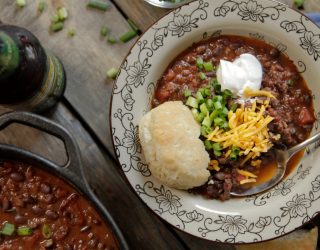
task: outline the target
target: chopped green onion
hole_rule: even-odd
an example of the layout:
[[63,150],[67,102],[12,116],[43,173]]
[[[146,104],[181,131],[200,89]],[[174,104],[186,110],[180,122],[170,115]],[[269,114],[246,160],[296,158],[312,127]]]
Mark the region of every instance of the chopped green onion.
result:
[[59,16],[56,14],[52,16],[51,19],[52,22],[55,23],[59,22]]
[[224,121],[224,123],[223,121],[219,127],[225,130],[228,130],[229,129],[229,125],[227,121]]
[[184,92],[184,96],[187,97],[191,96],[191,91],[188,89],[187,88]]
[[205,140],[204,143],[205,149],[208,150],[212,149],[212,142],[208,140]]
[[211,94],[211,90],[208,88],[206,88],[204,89],[204,93],[206,96],[210,96]]
[[191,96],[189,96],[187,100],[186,105],[191,107],[194,108],[198,108],[199,103],[197,99]]
[[199,113],[197,117],[195,118],[197,122],[201,123],[205,117],[206,116],[202,113]]
[[111,5],[105,2],[100,0],[90,0],[88,4],[87,3],[87,7],[98,9],[104,11],[106,11],[110,6]]
[[197,91],[196,96],[197,100],[201,103],[205,101],[203,96],[200,91]]
[[16,2],[17,6],[22,8],[23,7],[26,5],[26,0],[16,0]]
[[57,32],[63,29],[64,25],[62,22],[58,22],[56,23],[52,23],[50,27],[51,31],[56,32]]
[[215,126],[220,126],[224,121],[222,118],[218,117],[214,119],[214,122]]
[[235,112],[237,110],[238,106],[238,104],[237,103],[233,103],[230,110],[233,112]]
[[137,37],[137,32],[134,30],[130,30],[128,31],[122,35],[121,35],[119,39],[124,43],[128,42],[129,41],[135,37],[136,35]]
[[213,145],[212,143],[212,148],[217,151],[220,151],[221,149],[221,147],[219,143],[214,143]]
[[70,29],[68,32],[68,36],[70,37],[74,37],[76,33],[74,29]]
[[304,3],[304,0],[294,0],[294,5],[298,8],[302,8]]
[[214,106],[213,103],[212,99],[207,99],[206,102],[207,108],[210,110],[212,110]]
[[226,117],[228,116],[228,112],[229,112],[227,108],[225,107],[223,107],[220,113],[220,115],[222,115]]
[[203,119],[202,124],[204,126],[205,126],[209,128],[211,128],[211,126],[212,122],[211,122],[209,117],[207,116]]
[[192,112],[194,119],[197,120],[197,118],[199,114],[199,113],[198,109],[194,108],[192,108],[191,112]]
[[200,109],[201,113],[204,113],[202,114],[207,115],[209,112],[205,103],[203,103],[200,105]]
[[114,67],[110,68],[107,72],[107,77],[111,79],[115,79],[118,73],[118,70],[115,68]]
[[213,66],[211,62],[206,62],[202,64],[204,65],[203,66],[206,72],[207,71],[208,72],[213,71]]
[[60,21],[63,21],[67,19],[68,15],[68,13],[65,7],[60,7],[58,10],[57,14],[59,18]]
[[45,223],[42,227],[42,233],[43,237],[47,239],[51,238],[52,234],[52,232],[50,226],[46,224]]
[[232,160],[236,160],[240,152],[240,149],[238,147],[234,146],[233,145],[231,151],[230,155],[230,159]]
[[212,122],[215,121],[213,120],[219,116],[219,111],[218,110],[214,110],[210,115],[209,117]]
[[201,135],[206,136],[212,132],[212,131],[211,127],[209,127],[202,125],[201,128]]
[[1,231],[1,234],[8,236],[10,236],[14,233],[15,229],[15,225],[8,222],[6,222],[3,227]]
[[202,58],[200,57],[196,59],[196,66],[200,69],[204,68],[203,67],[203,63],[204,63]]
[[140,31],[139,30],[138,26],[130,19],[127,20],[127,21],[131,28],[136,32]]
[[106,26],[102,26],[100,30],[100,35],[104,37],[108,36],[107,35],[110,31],[110,29]]
[[213,103],[215,104],[214,105],[215,109],[219,109],[217,110],[222,109],[222,103],[218,101]]
[[38,5],[37,9],[39,13],[43,13],[43,12],[45,9],[45,3],[46,2],[42,1],[38,3]]
[[111,44],[115,44],[117,41],[114,37],[108,36],[107,41],[107,42]]
[[212,79],[214,80],[211,80],[211,85],[212,85],[214,89],[216,94],[220,94],[221,92],[221,86],[216,79]]
[[212,100],[214,101],[212,102],[222,102],[223,101],[223,97],[219,95],[215,95]]
[[214,155],[218,157],[222,155],[221,151],[214,150]]
[[199,77],[201,80],[205,80],[206,79],[206,75],[202,72],[199,73]]
[[231,91],[229,89],[225,89],[222,93],[223,98],[226,100],[230,99],[233,95]]
[[20,236],[27,236],[32,234],[33,230],[29,227],[25,226],[20,226],[22,227],[18,227],[17,230],[17,234]]

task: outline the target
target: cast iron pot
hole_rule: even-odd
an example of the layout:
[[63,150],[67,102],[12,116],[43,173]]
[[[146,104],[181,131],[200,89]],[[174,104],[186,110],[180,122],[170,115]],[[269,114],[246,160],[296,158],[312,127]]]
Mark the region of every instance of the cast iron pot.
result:
[[[93,193],[90,188],[84,177],[79,148],[73,136],[64,128],[60,125],[41,116],[26,112],[9,112],[0,116],[0,131],[12,123],[16,123],[23,124],[38,129],[61,139],[64,143],[68,159],[67,163],[63,166],[60,166],[38,155],[11,145],[0,144],[0,159],[8,159],[15,160],[33,165],[33,166],[38,167],[62,179],[72,186],[89,201],[90,201],[101,217],[112,230],[113,233],[118,242],[120,249],[129,249],[127,244],[122,234],[109,213]],[[81,176],[76,175],[75,173],[81,173]]]

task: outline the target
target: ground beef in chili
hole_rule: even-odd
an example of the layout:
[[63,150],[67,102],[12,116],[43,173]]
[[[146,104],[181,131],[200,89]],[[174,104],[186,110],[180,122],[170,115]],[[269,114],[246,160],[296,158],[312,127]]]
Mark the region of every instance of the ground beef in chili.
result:
[[70,250],[75,249],[118,249],[117,243],[111,231],[88,201],[72,187],[61,179],[38,168],[14,161],[0,161],[0,226],[2,231],[7,223],[15,226],[15,230],[22,227],[26,227],[31,230],[30,235],[24,236],[19,236],[15,231],[10,236],[0,233],[0,250],[11,249],[21,249],[25,250],[44,249]]
[[[239,36],[224,35],[204,40],[191,46],[172,61],[158,82],[154,98],[153,105],[156,106],[164,102],[172,100],[186,100],[183,94],[186,89],[190,90],[194,93],[201,87],[207,86],[212,78],[216,78],[215,71],[209,72],[205,72],[206,78],[202,80],[199,76],[200,69],[196,66],[196,59],[200,57],[203,61],[210,62],[217,68],[221,59],[233,61],[242,54],[249,53],[257,57],[263,68],[262,89],[272,92],[276,99],[272,98],[267,113],[275,119],[269,125],[269,131],[273,134],[281,134],[280,140],[274,142],[275,146],[283,146],[290,147],[306,139],[309,135],[312,129],[315,119],[311,92],[293,62],[276,48],[260,40]],[[212,178],[214,181],[209,182],[203,187],[197,188],[192,191],[201,193],[210,198],[228,199],[231,188],[238,183],[238,175],[234,172],[235,162],[223,162],[227,159],[218,159],[220,163],[227,167],[220,173],[212,172]]]

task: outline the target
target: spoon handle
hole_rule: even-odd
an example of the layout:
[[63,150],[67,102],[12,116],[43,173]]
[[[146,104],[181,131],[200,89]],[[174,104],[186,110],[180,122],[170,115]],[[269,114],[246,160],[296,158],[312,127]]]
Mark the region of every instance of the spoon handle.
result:
[[303,149],[307,146],[310,145],[310,144],[315,142],[320,139],[320,132],[318,132],[318,133],[304,141],[297,145],[293,147],[288,150],[289,157],[290,157],[297,152]]

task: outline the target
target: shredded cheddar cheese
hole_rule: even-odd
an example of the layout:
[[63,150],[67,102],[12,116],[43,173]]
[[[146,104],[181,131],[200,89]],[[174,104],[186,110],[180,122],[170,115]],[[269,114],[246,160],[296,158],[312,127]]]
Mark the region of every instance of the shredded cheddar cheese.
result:
[[[270,116],[264,114],[269,104],[269,98],[261,103],[257,102],[257,100],[253,100],[251,107],[245,108],[243,105],[234,112],[230,110],[228,114],[228,123],[230,130],[226,131],[217,127],[208,136],[208,140],[219,143],[226,153],[225,156],[229,155],[232,146],[238,147],[240,151],[239,155],[244,157],[239,165],[243,166],[247,162],[260,156],[262,152],[266,152],[274,145],[271,143],[267,125],[274,119]],[[255,96],[259,94],[269,96],[273,95],[270,93],[265,91],[255,92]],[[251,163],[251,165],[256,166],[260,165],[259,161]]]
[[220,172],[220,166],[219,168],[218,161],[216,160],[211,160],[208,167],[209,170],[214,170],[218,172],[219,170]]
[[246,88],[243,93],[244,97],[248,98],[250,97],[263,96],[271,98],[275,98],[270,92],[263,90],[253,90],[249,88]]

